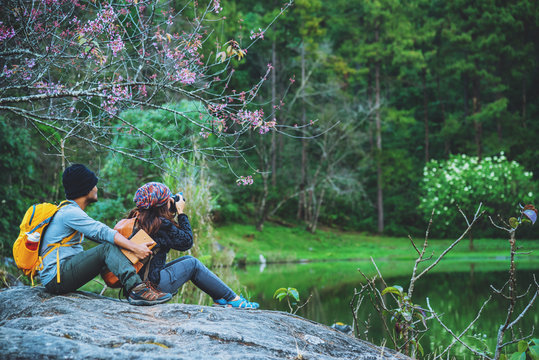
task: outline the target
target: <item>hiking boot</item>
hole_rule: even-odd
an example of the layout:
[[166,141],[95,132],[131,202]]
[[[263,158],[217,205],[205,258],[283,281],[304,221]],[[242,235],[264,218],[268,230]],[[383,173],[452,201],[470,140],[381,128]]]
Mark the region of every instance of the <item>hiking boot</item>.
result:
[[129,290],[128,299],[129,303],[133,305],[154,305],[163,303],[168,301],[172,298],[172,294],[162,292],[156,289],[148,282],[144,282],[132,288],[130,292]]

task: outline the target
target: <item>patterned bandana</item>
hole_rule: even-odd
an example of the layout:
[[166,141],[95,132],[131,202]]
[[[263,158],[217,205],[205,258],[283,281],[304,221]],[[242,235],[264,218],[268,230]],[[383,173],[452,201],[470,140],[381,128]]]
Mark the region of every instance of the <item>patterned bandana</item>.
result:
[[151,207],[158,207],[162,206],[167,203],[168,199],[173,195],[169,188],[165,185],[161,183],[157,182],[151,182],[144,185],[137,190],[133,199],[138,209],[148,209]]

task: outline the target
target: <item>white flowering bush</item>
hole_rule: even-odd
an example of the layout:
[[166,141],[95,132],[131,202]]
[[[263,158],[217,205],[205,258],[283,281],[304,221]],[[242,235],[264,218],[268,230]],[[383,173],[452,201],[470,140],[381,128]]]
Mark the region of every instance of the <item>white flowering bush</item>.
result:
[[441,161],[431,160],[425,166],[421,185],[422,197],[419,209],[427,220],[434,209],[434,215],[433,228],[436,232],[435,236],[446,236],[452,234],[451,230],[457,231],[462,228],[463,222],[462,216],[458,211],[457,204],[467,214],[473,213],[479,204],[483,202],[483,208],[489,214],[494,216],[510,213],[516,203],[535,203],[537,185],[533,180],[533,173],[526,170],[515,161],[509,161],[502,152],[499,156],[487,157],[479,161],[477,157],[464,155],[452,155],[449,159]]

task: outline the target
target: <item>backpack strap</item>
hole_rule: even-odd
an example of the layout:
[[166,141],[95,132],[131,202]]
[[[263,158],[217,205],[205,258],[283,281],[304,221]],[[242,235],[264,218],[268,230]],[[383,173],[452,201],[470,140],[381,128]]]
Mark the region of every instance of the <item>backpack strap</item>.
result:
[[56,259],[57,273],[57,283],[60,283],[60,272],[59,249],[61,247],[66,247],[76,245],[81,243],[83,238],[83,234],[80,234],[80,239],[78,243],[73,243],[69,244],[69,243],[79,231],[75,231],[70,235],[62,240],[61,242],[52,244],[49,245],[50,249],[42,256],[39,257],[39,266],[38,270],[43,270],[43,259],[47,256],[53,251],[56,250],[57,260]]
[[[144,263],[145,270],[144,273],[141,278],[142,281],[146,281],[148,278],[150,266],[152,260],[155,255],[161,249],[157,246],[156,246],[152,249],[151,253],[148,258],[147,258],[141,261]],[[133,231],[130,237],[129,238],[133,237],[138,231],[139,227],[137,226],[139,221],[138,216],[135,218],[135,222],[133,227]]]
[[[79,232],[75,230],[72,234],[63,239],[58,243],[50,244],[48,245],[49,249],[43,256],[39,256],[38,261],[37,270],[43,270],[43,259],[49,255],[52,251],[57,250],[57,258],[56,262],[57,272],[57,283],[60,283],[60,272],[59,249],[61,247],[66,247],[75,245],[81,243],[83,239],[83,235],[81,232],[79,242],[70,244],[69,243],[75,236]],[[64,200],[57,206],[57,211],[61,208],[71,203],[72,202],[68,200]],[[57,212],[50,219],[52,223],[52,219]]]

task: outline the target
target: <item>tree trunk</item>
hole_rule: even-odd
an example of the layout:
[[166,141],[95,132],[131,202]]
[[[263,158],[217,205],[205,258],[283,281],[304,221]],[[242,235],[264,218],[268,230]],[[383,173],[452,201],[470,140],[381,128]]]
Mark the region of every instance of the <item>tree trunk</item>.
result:
[[268,188],[268,176],[267,172],[263,172],[265,173],[262,173],[263,185],[263,193],[261,201],[259,205],[258,214],[258,219],[256,225],[256,230],[258,231],[262,231],[266,219],[267,209],[266,202],[267,204],[267,198],[269,193]]
[[[499,115],[496,120],[497,133],[498,141],[500,145],[502,144],[503,136],[502,118],[503,117]],[[498,94],[497,99],[498,100],[502,98],[502,94]]]
[[[378,232],[383,234],[384,226],[384,215],[383,202],[382,163],[381,165],[382,157],[382,146],[381,123],[380,94],[381,91],[380,86],[380,70],[381,64],[378,60],[375,65],[375,105],[376,137],[377,159],[377,201],[378,223]],[[379,30],[376,28],[375,37],[377,42],[379,39]]]
[[[482,158],[482,124],[480,120],[474,118],[475,142],[477,155],[480,162]],[[479,112],[481,107],[480,100],[479,79],[474,80],[473,92],[474,92],[472,101],[473,107],[472,111],[474,116]]]
[[527,128],[526,117],[526,108],[527,104],[526,91],[526,82],[525,77],[523,74],[522,87],[522,124],[523,128]]
[[[306,180],[307,153],[307,140],[303,136],[302,144],[301,171],[300,190],[297,214],[297,219],[300,220],[304,217],[304,212],[306,196],[305,192]],[[301,72],[302,82],[301,86],[302,88],[301,92],[302,104],[302,120],[301,118],[302,125],[306,125],[306,121],[305,94],[305,50],[303,42],[301,48]]]
[[[367,101],[369,109],[369,113],[374,107],[373,102],[373,96],[372,75],[369,71],[367,82]],[[368,136],[371,154],[375,154],[375,147],[374,134],[372,122],[369,122],[368,131]],[[369,68],[371,68],[373,64],[369,63]]]
[[[277,67],[276,62],[276,45],[275,40],[272,43],[272,63],[273,67],[271,77],[271,110],[273,114],[274,118],[276,118],[276,71]],[[277,170],[276,161],[277,154],[276,147],[277,138],[276,131],[272,131],[271,144],[271,172],[272,174],[271,179],[271,183],[274,188],[276,185],[276,174]]]
[[[437,85],[438,101],[440,105],[441,117],[441,123],[443,124],[443,128],[446,129],[447,125],[446,121],[445,108],[445,101],[442,99],[440,85],[440,79],[438,75],[437,76]],[[448,156],[450,152],[450,142],[448,138],[448,134],[447,133],[444,137],[444,155]]]
[[318,200],[313,202],[314,209],[314,213],[312,218],[310,222],[310,225],[308,229],[311,233],[315,233],[316,231],[319,217],[321,205],[322,205],[325,193],[325,189],[322,189],[318,195]]
[[429,125],[428,102],[428,98],[426,82],[426,69],[424,69],[422,73],[423,96],[424,116],[424,124],[425,158],[425,163],[428,163],[429,159]]

